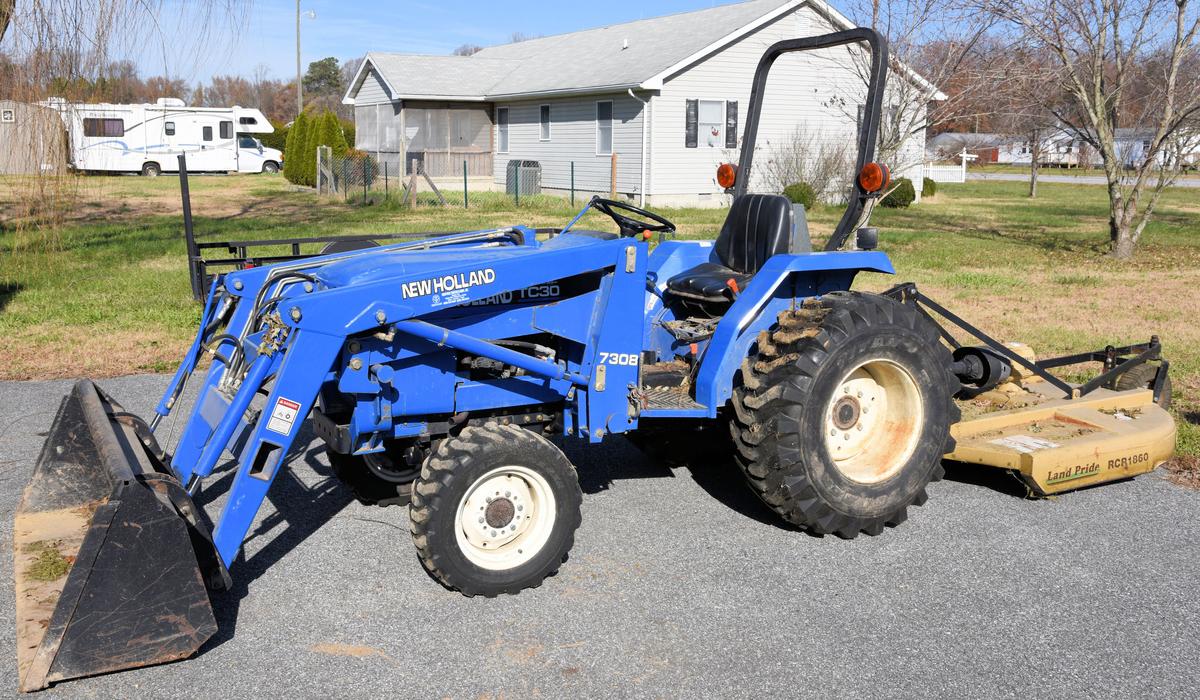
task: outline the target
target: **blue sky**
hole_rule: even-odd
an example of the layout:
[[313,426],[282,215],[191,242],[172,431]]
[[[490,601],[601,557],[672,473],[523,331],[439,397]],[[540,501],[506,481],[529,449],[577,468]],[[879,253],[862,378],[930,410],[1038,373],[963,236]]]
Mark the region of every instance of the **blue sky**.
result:
[[[302,65],[327,56],[335,56],[341,60],[362,55],[369,50],[421,53],[447,54],[466,42],[485,45],[507,42],[515,31],[533,35],[551,34],[726,4],[730,0],[604,0],[600,2],[544,1],[517,1],[355,0],[301,0],[302,10],[315,12],[316,19],[302,19]],[[172,61],[167,70],[190,81],[205,81],[213,75],[225,74],[252,75],[258,65],[266,66],[273,78],[290,78],[295,72],[295,0],[254,0],[238,40],[210,42],[207,54],[202,61]],[[162,56],[143,56],[139,61],[143,76],[165,72]]]

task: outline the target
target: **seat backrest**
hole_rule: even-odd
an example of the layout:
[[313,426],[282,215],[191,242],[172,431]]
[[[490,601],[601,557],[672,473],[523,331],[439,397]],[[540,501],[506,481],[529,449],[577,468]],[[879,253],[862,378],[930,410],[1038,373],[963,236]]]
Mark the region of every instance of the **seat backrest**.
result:
[[787,252],[793,231],[794,217],[792,204],[789,199],[781,195],[767,194],[745,194],[735,199],[715,243],[715,251],[722,264],[740,273],[754,274],[774,255]]

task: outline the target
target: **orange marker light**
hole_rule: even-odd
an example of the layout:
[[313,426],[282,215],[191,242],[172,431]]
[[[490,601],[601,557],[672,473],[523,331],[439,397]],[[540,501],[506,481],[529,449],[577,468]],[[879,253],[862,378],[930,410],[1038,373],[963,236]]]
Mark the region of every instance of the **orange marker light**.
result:
[[724,189],[730,189],[735,185],[737,176],[737,167],[730,163],[722,163],[717,170],[717,182],[720,187]]
[[871,162],[864,166],[858,175],[858,184],[866,193],[874,193],[879,192],[887,188],[890,183],[890,171],[887,166],[876,162]]

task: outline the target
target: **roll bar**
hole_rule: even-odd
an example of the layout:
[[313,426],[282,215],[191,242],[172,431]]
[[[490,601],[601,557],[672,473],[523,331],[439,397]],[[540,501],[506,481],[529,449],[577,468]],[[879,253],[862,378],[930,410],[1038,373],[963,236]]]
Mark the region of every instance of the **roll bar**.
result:
[[[780,41],[769,47],[756,68],[745,126],[734,196],[744,195],[748,186],[767,79],[771,68],[777,59],[784,54],[822,49],[863,42],[868,44],[871,55],[871,65],[866,98],[857,140],[857,157],[855,175],[874,159],[877,136],[881,117],[883,94],[886,86],[888,55],[886,40],[875,30],[867,28],[857,28],[818,36]],[[866,201],[872,195],[863,190],[854,176],[854,192],[843,216],[824,250],[838,250],[844,244],[858,220]]]

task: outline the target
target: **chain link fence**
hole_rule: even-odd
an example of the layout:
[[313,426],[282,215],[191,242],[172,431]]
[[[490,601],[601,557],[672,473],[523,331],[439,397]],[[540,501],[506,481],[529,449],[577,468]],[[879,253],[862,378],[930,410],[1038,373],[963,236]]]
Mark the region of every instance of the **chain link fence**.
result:
[[317,154],[317,188],[319,193],[351,203],[370,204],[389,203],[402,206],[501,207],[547,204],[581,205],[593,195],[636,197],[640,183],[636,165],[622,169],[619,155],[603,156],[588,160],[541,160],[508,158],[500,154],[469,152],[408,151],[402,163],[400,154],[351,151],[341,156],[333,154],[328,147],[320,147]]

